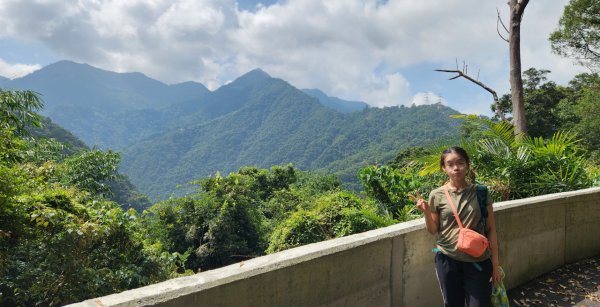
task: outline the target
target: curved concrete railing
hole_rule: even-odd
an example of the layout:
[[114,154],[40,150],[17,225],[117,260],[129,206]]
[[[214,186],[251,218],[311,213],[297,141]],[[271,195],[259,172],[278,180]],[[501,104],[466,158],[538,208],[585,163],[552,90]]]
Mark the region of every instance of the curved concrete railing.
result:
[[[435,275],[431,250],[435,239],[425,231],[424,220],[420,219],[351,236],[307,245],[190,276],[178,278],[145,287],[82,302],[72,306],[303,306],[441,306],[441,296]],[[600,254],[600,187],[583,190],[548,195],[494,204],[498,229],[501,263],[507,275],[505,285],[510,288],[571,262]]]

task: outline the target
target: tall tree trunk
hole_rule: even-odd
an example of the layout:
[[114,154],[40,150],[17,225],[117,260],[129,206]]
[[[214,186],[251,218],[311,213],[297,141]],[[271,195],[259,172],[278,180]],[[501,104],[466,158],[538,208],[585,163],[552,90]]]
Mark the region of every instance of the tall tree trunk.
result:
[[523,83],[521,75],[520,37],[520,29],[523,13],[529,1],[530,0],[510,0],[509,3],[510,10],[509,29],[510,30],[509,37],[510,78],[511,92],[513,110],[513,123],[515,127],[515,134],[526,133],[526,119],[524,106],[523,89]]

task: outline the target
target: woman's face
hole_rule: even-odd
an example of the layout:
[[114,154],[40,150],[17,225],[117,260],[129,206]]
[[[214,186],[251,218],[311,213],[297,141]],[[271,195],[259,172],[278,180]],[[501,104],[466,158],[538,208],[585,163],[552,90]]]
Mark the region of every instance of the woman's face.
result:
[[450,179],[457,180],[463,180],[468,172],[469,166],[466,160],[461,156],[455,152],[451,152],[445,156],[443,169],[447,174]]

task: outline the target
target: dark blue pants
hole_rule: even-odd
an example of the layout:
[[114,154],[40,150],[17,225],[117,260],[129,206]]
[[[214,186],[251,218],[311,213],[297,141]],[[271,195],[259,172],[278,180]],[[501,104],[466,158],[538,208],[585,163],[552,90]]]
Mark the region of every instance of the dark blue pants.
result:
[[492,275],[492,264],[490,259],[480,262],[474,263],[457,261],[439,252],[435,255],[435,262],[436,272],[444,300],[444,306],[449,307],[464,307],[465,305],[471,307],[492,307],[491,301],[492,285],[490,280]]

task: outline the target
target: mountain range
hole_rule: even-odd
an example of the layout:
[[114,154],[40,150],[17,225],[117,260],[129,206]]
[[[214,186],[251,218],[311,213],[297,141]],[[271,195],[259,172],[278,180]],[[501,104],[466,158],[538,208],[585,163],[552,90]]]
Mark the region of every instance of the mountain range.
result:
[[[210,91],[200,83],[190,82],[168,85],[137,73],[118,73],[101,70],[85,64],[62,61],[43,68],[27,76],[12,80],[0,79],[1,88],[33,90],[41,94],[46,106],[42,113],[72,132],[87,144],[119,150],[123,157],[121,169],[140,190],[155,200],[163,199],[174,193],[183,194],[193,189],[185,183],[220,172],[227,173],[246,165],[266,167],[276,164],[292,163],[300,169],[335,173],[348,185],[357,184],[356,173],[359,168],[372,163],[384,163],[393,158],[400,149],[417,145],[427,145],[441,138],[456,137],[459,122],[448,117],[459,112],[439,104],[407,107],[370,108],[364,102],[350,101],[328,96],[318,89],[301,90],[283,80],[272,77],[260,69],[253,70],[214,91]],[[176,185],[184,185],[183,189],[176,189]]]

